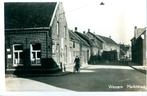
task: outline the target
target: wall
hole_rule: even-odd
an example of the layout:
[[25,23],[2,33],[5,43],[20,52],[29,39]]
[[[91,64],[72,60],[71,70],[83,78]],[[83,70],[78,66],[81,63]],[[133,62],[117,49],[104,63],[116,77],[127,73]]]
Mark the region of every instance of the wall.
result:
[[86,34],[93,43],[95,46],[92,46],[91,51],[91,56],[93,56],[98,55],[98,51],[102,49],[102,43],[98,41],[96,37],[93,36],[93,35],[88,32]]
[[147,39],[146,34],[146,30],[143,35],[144,35],[143,44],[143,65],[146,66],[147,66],[147,59],[146,55],[147,51],[146,53],[147,50],[147,46],[146,48],[147,44],[146,46],[147,40],[146,42]]
[[[51,49],[47,50],[49,51],[47,52],[46,48],[47,49],[46,43],[47,37],[46,39],[47,35],[46,36],[47,32],[48,31],[35,31],[31,30],[33,31],[13,31],[5,32],[5,42],[6,56],[7,60],[6,58],[6,68],[9,69],[13,69],[14,67],[12,66],[13,62],[13,44],[21,44],[23,45],[23,49],[26,50],[26,49],[30,50],[30,44],[35,43],[41,43],[41,58],[46,58],[48,53],[50,55],[51,55]],[[12,56],[12,57],[8,59],[8,57],[7,59],[8,54]],[[10,51],[7,51],[7,49],[10,49]]]
[[90,59],[90,47],[82,45],[82,50],[79,52],[83,52],[80,54],[82,55],[81,58],[81,65],[88,64],[88,60]]
[[[69,54],[70,56],[69,49],[70,51],[69,44],[69,39],[68,28],[65,16],[64,11],[62,4],[63,3],[59,3],[59,6],[57,8],[56,13],[54,18],[52,27],[51,28],[51,35],[53,42],[52,49],[56,51],[52,52],[52,56],[53,58],[57,63],[59,65],[61,61],[63,64],[67,64],[69,63],[68,60],[67,61]],[[58,28],[59,28],[58,30],[58,34],[57,31],[57,21],[59,25]]]
[[116,50],[117,51],[117,55],[118,61],[120,59],[119,55],[120,53],[120,49],[119,45],[111,44],[103,43],[103,51],[107,51]]

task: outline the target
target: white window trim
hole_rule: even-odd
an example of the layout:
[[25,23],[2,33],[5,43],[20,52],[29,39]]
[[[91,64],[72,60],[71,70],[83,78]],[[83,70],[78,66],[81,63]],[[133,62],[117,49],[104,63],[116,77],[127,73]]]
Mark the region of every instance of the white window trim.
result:
[[[30,44],[30,61],[31,59],[31,62],[33,57],[32,52],[35,52],[35,56],[37,56],[37,52],[41,52],[41,50],[33,50],[32,44]],[[41,66],[41,61],[40,63],[40,64],[35,63],[37,64],[35,64],[31,63],[31,66]],[[41,58],[37,58],[37,57],[34,59],[42,61],[41,60]]]
[[[24,65],[22,64],[15,64],[14,62],[15,56],[14,58],[15,54],[14,53],[17,52],[18,52],[18,56],[19,57],[20,54],[20,52],[23,52],[23,50],[19,50],[15,51],[14,46],[19,45],[23,45],[21,44],[13,44],[13,62],[13,67],[22,66]],[[21,59],[19,58],[17,59],[19,60],[18,61]]]

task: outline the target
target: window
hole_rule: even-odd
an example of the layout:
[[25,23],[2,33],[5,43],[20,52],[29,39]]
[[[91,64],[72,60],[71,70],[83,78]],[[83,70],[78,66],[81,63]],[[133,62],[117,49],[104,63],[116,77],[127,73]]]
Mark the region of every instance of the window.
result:
[[75,48],[75,41],[73,41],[73,48]]
[[59,22],[57,22],[56,30],[57,32],[58,37],[59,35]]
[[31,44],[31,64],[34,65],[41,65],[41,44],[39,43],[34,43],[36,44]]
[[23,48],[22,44],[14,44],[13,47],[13,66],[17,66],[20,65],[20,67],[23,63]]
[[64,37],[66,40],[66,26],[64,26]]

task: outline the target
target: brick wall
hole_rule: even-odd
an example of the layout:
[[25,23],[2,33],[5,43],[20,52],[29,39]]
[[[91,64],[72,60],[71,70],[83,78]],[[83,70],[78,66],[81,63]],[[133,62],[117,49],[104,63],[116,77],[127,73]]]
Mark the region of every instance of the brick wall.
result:
[[[41,58],[46,58],[48,53],[50,56],[51,54],[51,49],[48,50],[48,52],[47,52],[47,48],[46,44],[48,43],[46,43],[47,37],[47,31],[35,31],[31,30],[33,31],[12,31],[6,32],[5,37],[5,42],[6,56],[5,54],[6,60],[6,65],[7,69],[11,69],[15,68],[13,66],[13,44],[22,44],[23,46],[23,50],[27,49],[30,50],[30,44],[35,43],[40,43],[41,45]],[[7,58],[8,54],[12,56],[11,58]],[[10,49],[10,51],[6,50],[9,49]]]

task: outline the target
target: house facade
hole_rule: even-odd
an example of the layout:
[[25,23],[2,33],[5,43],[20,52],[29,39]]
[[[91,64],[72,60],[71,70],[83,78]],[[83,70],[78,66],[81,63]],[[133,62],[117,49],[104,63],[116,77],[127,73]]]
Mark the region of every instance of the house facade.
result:
[[146,42],[147,43],[146,39],[147,41],[146,37],[147,39],[146,34],[146,28],[137,28],[137,26],[135,26],[134,31],[134,36],[132,40],[131,38],[132,50],[132,62],[138,65],[140,65],[147,66],[147,62],[146,64],[147,60],[147,54],[146,56],[147,52],[146,47],[147,49],[146,44],[147,46]]
[[[114,40],[113,41],[111,37],[112,36],[108,37],[97,35],[97,38],[101,40],[103,42],[102,45],[102,52],[104,53],[103,56],[104,54],[107,55],[106,58],[113,61],[114,60],[120,60],[120,56],[119,58],[120,54],[119,56],[120,52],[120,48],[119,44],[117,44]],[[105,59],[105,56],[104,57]]]
[[74,63],[74,60],[76,56],[80,57],[80,61],[81,65],[88,64],[88,61],[90,57],[90,48],[89,44],[76,33],[77,32],[77,28],[76,27],[74,32],[71,30],[69,30],[70,44],[71,60],[70,58],[71,63]]
[[95,34],[89,31],[91,30],[89,28],[88,31],[86,34],[89,38],[91,41],[92,42],[95,44],[92,44],[96,46],[92,46],[91,52],[91,56],[94,56],[101,55],[102,45],[102,41],[98,39],[97,40],[96,34]]
[[119,60],[120,48],[118,44],[109,37],[106,37],[94,34],[95,33],[87,32],[86,34],[89,38],[93,38],[92,41],[94,38],[94,42],[95,40],[98,46],[96,49],[98,55],[102,57],[102,59],[115,60]]
[[19,3],[16,2],[12,3],[6,3],[4,4],[5,16],[5,68],[7,73],[9,72],[22,71],[33,72],[31,71],[39,70],[41,71],[48,70],[50,71],[59,70],[59,67],[60,63],[68,64],[68,62],[67,58],[69,54],[68,51],[69,49],[68,44],[69,46],[68,38],[69,40],[68,28],[64,12],[63,7],[61,2],[57,2],[31,3]]

